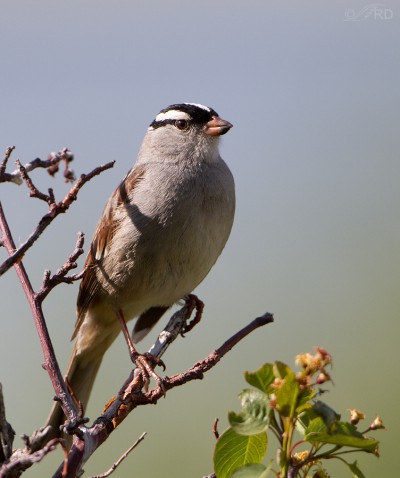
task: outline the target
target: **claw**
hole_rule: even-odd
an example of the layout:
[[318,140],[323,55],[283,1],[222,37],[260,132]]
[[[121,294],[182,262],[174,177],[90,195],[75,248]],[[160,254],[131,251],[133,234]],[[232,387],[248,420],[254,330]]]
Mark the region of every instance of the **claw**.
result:
[[117,313],[117,317],[121,325],[121,328],[128,347],[131,360],[140,369],[144,384],[145,391],[148,391],[150,381],[150,377],[153,377],[157,384],[157,385],[161,387],[165,396],[166,390],[162,378],[154,371],[154,367],[158,365],[164,369],[166,368],[164,362],[159,358],[154,356],[149,353],[142,354],[138,353],[133,344],[128,330],[126,324],[122,311],[118,309]]
[[189,294],[186,298],[186,305],[188,309],[188,316],[187,320],[189,320],[190,316],[195,309],[196,311],[195,316],[192,321],[186,323],[181,332],[182,338],[187,333],[191,331],[194,327],[196,325],[200,322],[204,308],[204,304],[197,296],[193,294]]

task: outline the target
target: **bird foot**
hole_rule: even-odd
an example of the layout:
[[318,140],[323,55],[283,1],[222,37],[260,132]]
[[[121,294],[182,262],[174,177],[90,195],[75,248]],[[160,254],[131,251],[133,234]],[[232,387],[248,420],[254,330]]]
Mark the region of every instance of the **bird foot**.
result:
[[133,363],[140,369],[143,379],[145,383],[145,389],[147,393],[150,381],[150,376],[156,381],[157,385],[163,389],[165,395],[166,389],[165,391],[164,383],[163,379],[154,371],[155,366],[161,366],[165,370],[166,368],[164,362],[160,358],[156,357],[149,353],[140,354],[136,351],[131,351],[130,356]]
[[[191,331],[194,327],[196,325],[200,322],[204,308],[204,304],[195,294],[190,294],[185,298],[186,302],[186,306],[188,310],[187,315],[187,321],[185,325],[182,329],[181,334],[183,337],[187,333]],[[194,318],[190,321],[189,320],[191,315],[194,310],[196,311]]]
[[149,353],[139,354],[134,346],[127,328],[125,320],[122,312],[120,309],[117,313],[117,317],[120,323],[123,335],[127,344],[131,360],[140,369],[142,377],[144,381],[144,387],[147,393],[150,381],[150,377],[153,377],[159,387],[161,387],[165,395],[166,390],[162,378],[154,371],[154,367],[158,365],[163,367],[165,371],[165,364],[160,358],[156,357]]

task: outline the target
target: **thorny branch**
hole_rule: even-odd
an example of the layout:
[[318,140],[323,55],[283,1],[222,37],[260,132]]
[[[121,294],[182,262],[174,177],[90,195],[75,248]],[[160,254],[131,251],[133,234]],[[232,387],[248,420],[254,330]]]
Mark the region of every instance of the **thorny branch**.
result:
[[[52,189],[49,189],[48,194],[39,191],[30,178],[28,172],[40,166],[45,168],[57,164],[54,159],[44,161],[37,159],[27,165],[23,166],[17,160],[18,170],[18,176],[13,173],[8,176],[17,177],[24,181],[30,191],[30,196],[35,197],[44,201],[49,205],[49,210],[40,220],[35,229],[24,243],[18,249],[14,249],[10,254],[9,250],[9,256],[0,266],[0,276],[6,272],[15,264],[20,261],[26,252],[40,236],[43,232],[59,214],[65,213],[73,202],[77,200],[77,196],[80,189],[95,176],[114,166],[115,161],[110,162],[96,168],[87,174],[82,174],[75,184],[71,188],[65,198],[57,203],[54,196]],[[4,179],[7,175],[4,171],[12,149],[9,147],[0,167],[0,182],[5,181],[12,181],[12,179]],[[57,161],[61,161],[63,157],[61,153],[66,151],[64,149],[62,152],[55,154]],[[35,164],[34,168],[31,163]]]

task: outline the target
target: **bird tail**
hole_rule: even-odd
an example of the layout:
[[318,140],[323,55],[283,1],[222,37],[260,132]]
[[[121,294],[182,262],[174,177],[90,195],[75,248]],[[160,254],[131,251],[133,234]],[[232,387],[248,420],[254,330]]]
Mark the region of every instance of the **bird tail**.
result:
[[[92,313],[87,313],[74,334],[75,344],[65,375],[67,381],[74,396],[81,404],[83,411],[85,412],[94,383],[97,374],[103,359],[105,353],[114,341],[120,331],[120,327],[116,319],[107,322],[101,315]],[[60,437],[62,433],[60,427],[65,421],[65,417],[59,402],[55,402],[45,425],[52,425],[52,431],[49,436],[52,438]]]
[[[105,350],[102,354],[98,349],[96,354],[91,354],[90,358],[85,354],[78,354],[75,346],[65,375],[68,384],[73,392],[74,395],[80,402],[84,411],[85,411],[95,379],[102,361]],[[52,426],[52,438],[59,437],[62,435],[60,428],[66,419],[59,402],[55,402],[48,418],[46,424]]]

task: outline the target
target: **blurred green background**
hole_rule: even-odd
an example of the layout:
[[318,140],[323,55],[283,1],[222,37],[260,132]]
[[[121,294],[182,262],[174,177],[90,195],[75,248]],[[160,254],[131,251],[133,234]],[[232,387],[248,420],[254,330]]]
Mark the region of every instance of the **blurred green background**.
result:
[[[57,219],[23,260],[36,290],[40,287],[44,269],[57,270],[74,247],[77,231],[85,231],[88,244],[105,202],[132,164],[148,124],[160,109],[174,102],[192,101],[210,105],[235,127],[222,141],[221,152],[233,171],[237,186],[237,212],[232,236],[220,260],[196,293],[207,303],[201,324],[183,340],[179,340],[165,355],[168,375],[185,370],[255,317],[266,311],[275,313],[275,323],[250,335],[201,381],[170,392],[157,406],[138,409],[124,422],[86,467],[86,476],[106,471],[143,431],[149,432],[146,439],[115,473],[115,477],[148,476],[201,477],[212,471],[214,417],[220,417],[220,432],[226,427],[227,410],[240,408],[237,395],[245,385],[242,372],[258,368],[262,363],[279,359],[292,365],[294,356],[318,345],[326,347],[334,358],[333,378],[335,383],[324,399],[347,419],[347,408],[358,408],[367,414],[367,424],[379,413],[388,429],[375,434],[381,441],[381,458],[355,455],[367,477],[398,476],[399,384],[397,361],[399,336],[400,146],[400,52],[399,3],[390,1],[380,4],[383,14],[369,8],[355,21],[347,21],[370,4],[364,1],[244,1],[228,0],[195,2],[150,0],[146,2],[92,0],[76,1],[2,1],[0,94],[1,98],[0,152],[15,144],[14,158],[26,162],[67,146],[75,153],[74,169],[78,175],[112,159],[118,160],[114,168],[87,184],[68,214]],[[0,379],[3,384],[8,418],[19,436],[43,425],[51,404],[52,388],[41,366],[42,355],[29,309],[13,270],[1,279]],[[57,354],[64,370],[72,345],[69,340],[75,319],[76,285],[58,287],[45,301],[45,312]],[[1,185],[1,199],[17,244],[24,241],[46,209],[44,204],[28,198],[26,187]],[[105,358],[87,414],[94,419],[131,370],[124,342],[118,340]],[[53,187],[59,200],[68,190],[60,175],[54,180],[38,170],[31,176],[42,189]],[[48,477],[63,457],[59,449],[23,476]],[[150,346],[152,336],[139,347],[144,351]],[[333,476],[350,476],[343,467]]]

